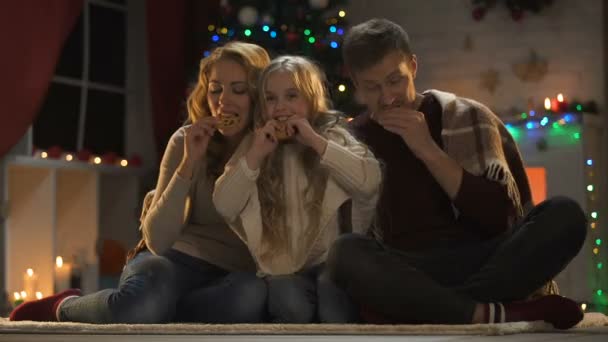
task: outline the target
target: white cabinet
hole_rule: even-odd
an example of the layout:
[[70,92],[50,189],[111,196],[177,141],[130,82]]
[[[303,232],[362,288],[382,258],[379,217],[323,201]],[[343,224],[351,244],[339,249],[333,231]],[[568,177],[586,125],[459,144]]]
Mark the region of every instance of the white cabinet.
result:
[[4,174],[4,198],[8,205],[8,214],[5,224],[5,287],[9,294],[24,289],[24,274],[28,268],[33,269],[37,277],[37,289],[45,296],[53,293],[55,258],[61,256],[68,261],[73,261],[75,256],[81,262],[83,292],[88,293],[98,290],[98,267],[97,242],[106,239],[118,240],[127,250],[137,242],[138,232],[139,180],[142,172],[136,168],[92,164],[74,161],[55,160],[19,156],[6,159]]

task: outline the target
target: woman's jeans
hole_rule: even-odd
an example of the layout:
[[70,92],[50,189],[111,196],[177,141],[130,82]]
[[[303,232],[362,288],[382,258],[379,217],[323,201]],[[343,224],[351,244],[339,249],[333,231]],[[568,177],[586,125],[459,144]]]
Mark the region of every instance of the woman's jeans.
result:
[[266,318],[267,287],[263,279],[258,278],[253,272],[247,273],[229,272],[202,260],[171,249],[163,256],[157,256],[147,251],[142,252],[128,262],[123,271],[117,289],[108,289],[80,297],[69,298],[59,307],[58,314],[60,321],[67,321],[93,323],[163,323],[174,321],[187,322],[222,323],[260,323]]

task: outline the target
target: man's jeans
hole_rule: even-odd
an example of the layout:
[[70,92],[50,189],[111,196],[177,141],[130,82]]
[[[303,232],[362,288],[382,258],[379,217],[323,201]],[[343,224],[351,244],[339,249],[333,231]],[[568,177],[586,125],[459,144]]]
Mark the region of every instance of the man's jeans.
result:
[[331,280],[346,291],[355,301],[392,322],[401,323],[424,323],[463,324],[470,323],[476,304],[480,302],[511,301],[523,299],[552,279],[577,255],[586,238],[586,217],[578,204],[569,198],[558,197],[544,202],[532,210],[514,230],[492,240],[466,244],[456,243],[429,250],[406,252],[389,248],[369,238],[350,234],[340,238],[332,247],[327,262],[327,271]]

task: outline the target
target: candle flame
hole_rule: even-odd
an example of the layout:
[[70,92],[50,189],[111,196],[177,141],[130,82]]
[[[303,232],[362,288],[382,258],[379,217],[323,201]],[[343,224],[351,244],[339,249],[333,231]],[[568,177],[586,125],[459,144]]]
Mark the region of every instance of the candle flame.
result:
[[581,304],[581,308],[584,312],[586,310],[587,306],[587,305],[588,304],[585,303]]
[[544,106],[546,110],[550,110],[551,108],[551,100],[547,97],[544,102]]
[[60,268],[63,266],[63,260],[61,256],[57,256],[56,259],[56,265],[59,269]]
[[557,98],[558,102],[562,102],[564,101],[564,97],[562,93],[561,93],[557,95]]
[[27,298],[27,293],[25,291],[21,291],[21,292],[20,294],[22,299],[23,299]]
[[14,296],[15,300],[17,300],[21,299],[20,293],[18,292],[14,292]]
[[29,268],[26,270],[27,275],[30,277],[32,277],[34,273],[33,269]]
[[42,299],[43,297],[43,296],[42,292],[38,292],[40,291],[36,292],[36,294],[35,294],[37,299]]

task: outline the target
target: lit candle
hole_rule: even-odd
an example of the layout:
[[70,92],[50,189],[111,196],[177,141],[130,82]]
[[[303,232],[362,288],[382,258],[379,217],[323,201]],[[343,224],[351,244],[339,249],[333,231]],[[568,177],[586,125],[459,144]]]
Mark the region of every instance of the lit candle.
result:
[[19,305],[24,301],[19,292],[14,292],[14,305],[15,307]]
[[70,288],[71,269],[71,265],[68,263],[64,263],[62,256],[58,256],[56,259],[55,271],[54,284],[54,289],[55,293],[63,291]]
[[24,297],[22,292],[22,297],[33,299],[35,292],[37,292],[38,288],[38,276],[34,273],[33,269],[29,268],[24,275],[24,289],[25,295]]

